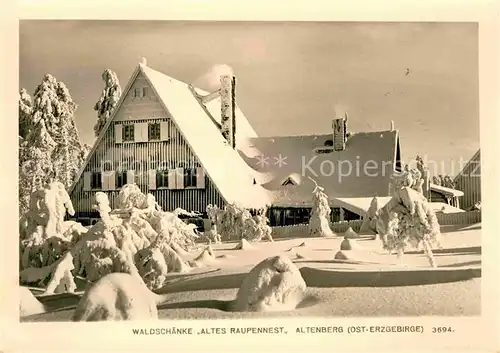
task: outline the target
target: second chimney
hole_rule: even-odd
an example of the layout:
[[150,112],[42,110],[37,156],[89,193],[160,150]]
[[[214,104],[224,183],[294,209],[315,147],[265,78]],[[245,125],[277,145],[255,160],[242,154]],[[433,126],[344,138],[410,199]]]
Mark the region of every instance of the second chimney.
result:
[[221,130],[222,134],[232,148],[235,148],[236,143],[235,138],[236,130],[235,107],[236,107],[235,100],[235,90],[236,80],[234,76],[228,75],[223,75],[220,77],[221,85],[220,91],[221,103]]
[[333,133],[333,145],[335,151],[341,151],[345,150],[346,145],[347,133],[347,113],[345,116],[341,118],[334,119],[332,123]]

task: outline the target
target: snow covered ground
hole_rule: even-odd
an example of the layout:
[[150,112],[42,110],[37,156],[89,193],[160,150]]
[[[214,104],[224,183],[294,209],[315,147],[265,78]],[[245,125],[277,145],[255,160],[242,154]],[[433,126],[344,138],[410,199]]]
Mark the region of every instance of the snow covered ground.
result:
[[[157,292],[170,294],[168,301],[159,306],[159,318],[164,319],[215,319],[249,317],[303,316],[342,317],[365,316],[405,316],[432,315],[447,316],[480,315],[481,299],[481,228],[479,224],[466,227],[442,227],[442,248],[434,251],[438,268],[430,268],[428,261],[422,251],[410,251],[405,254],[404,265],[400,263],[395,255],[389,255],[381,249],[380,241],[372,240],[370,236],[362,236],[354,241],[359,248],[347,253],[348,260],[334,260],[344,237],[317,238],[303,237],[277,240],[273,243],[263,242],[252,244],[250,249],[236,250],[237,243],[212,244],[215,256],[202,259],[205,266],[186,274],[168,273],[167,284]],[[307,297],[298,309],[288,312],[256,313],[239,313],[227,311],[228,304],[234,299],[243,279],[254,265],[275,254],[289,256],[298,267],[307,285]],[[39,300],[47,306],[49,312],[22,318],[21,321],[65,321],[69,320],[82,292],[75,293],[38,296]],[[199,249],[185,255],[189,261],[195,258],[206,248],[201,244]]]

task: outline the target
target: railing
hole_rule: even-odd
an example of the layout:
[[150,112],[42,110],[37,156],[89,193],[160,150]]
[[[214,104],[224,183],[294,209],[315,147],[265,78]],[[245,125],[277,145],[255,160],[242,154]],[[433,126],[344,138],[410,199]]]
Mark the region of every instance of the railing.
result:
[[[481,222],[481,211],[467,211],[469,212],[447,213],[437,213],[438,223],[441,225],[468,225]],[[296,237],[303,237],[308,235],[308,224],[298,224],[296,225],[280,226],[272,227],[272,234],[273,238]],[[355,232],[359,232],[360,228],[363,223],[363,220],[355,220],[351,221],[344,221],[331,223],[330,226],[334,233],[341,233],[346,232],[350,226]]]
[[[280,226],[272,227],[272,234],[273,238],[294,237],[307,236],[308,232],[308,224],[298,224],[296,225]],[[355,231],[359,231],[364,220],[354,220],[352,221],[344,221],[340,222],[330,223],[330,227],[334,233],[342,233],[348,230],[349,226]]]

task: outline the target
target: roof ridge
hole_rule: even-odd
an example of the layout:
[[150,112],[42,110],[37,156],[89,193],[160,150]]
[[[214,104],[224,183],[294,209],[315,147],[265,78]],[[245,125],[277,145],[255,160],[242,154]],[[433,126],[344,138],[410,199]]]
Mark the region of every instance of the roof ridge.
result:
[[[323,137],[329,135],[331,135],[331,133],[324,133],[320,134],[315,134],[293,135],[274,135],[264,136],[252,137],[252,139],[264,139],[285,138],[298,138]],[[351,136],[366,134],[364,135],[373,134],[377,134],[389,132],[398,132],[400,131],[396,129],[394,130],[388,130],[374,131],[350,132],[354,135]]]

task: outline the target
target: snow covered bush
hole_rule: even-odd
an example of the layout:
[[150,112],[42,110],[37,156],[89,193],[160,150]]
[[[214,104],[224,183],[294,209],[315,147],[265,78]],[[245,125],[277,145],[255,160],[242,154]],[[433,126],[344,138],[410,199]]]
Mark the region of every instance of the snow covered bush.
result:
[[138,270],[146,285],[150,289],[157,289],[162,287],[166,279],[166,273],[173,272],[183,273],[189,271],[190,267],[186,261],[174,249],[165,238],[159,236],[157,240],[148,247],[136,253],[135,258],[135,263],[137,264]]
[[334,235],[330,227],[329,222],[329,218],[331,211],[326,193],[324,193],[324,188],[320,187],[312,178],[311,180],[315,183],[315,187],[313,191],[313,202],[310,219],[309,220],[309,235],[315,237],[321,237],[332,236]]
[[205,229],[204,232],[205,238],[207,238],[209,242],[220,243],[222,242],[222,239],[220,235],[217,230],[217,216],[219,212],[219,208],[217,206],[209,205],[208,205],[206,210],[208,218],[210,221],[210,229]]
[[288,257],[282,256],[275,256],[266,259],[255,266],[248,274],[245,278],[238,291],[233,306],[233,311],[276,311],[293,310],[303,300],[306,289],[306,284],[298,268]]
[[140,278],[123,273],[113,273],[103,277],[91,286],[84,294],[73,314],[72,321],[107,321],[130,320],[149,320],[158,318],[157,303],[162,297],[154,295],[142,284]]
[[102,79],[104,82],[105,86],[101,94],[99,101],[95,104],[94,109],[97,113],[98,117],[97,121],[94,127],[94,133],[96,137],[98,137],[110,116],[117,104],[121,96],[122,92],[118,78],[115,72],[111,71],[110,69],[106,69],[102,75]]
[[73,206],[66,191],[60,182],[53,182],[44,189],[38,190],[30,195],[30,209],[20,219],[20,225],[19,229],[20,233],[21,269],[32,267],[41,267],[49,265],[55,262],[70,248],[73,235],[84,233],[86,231],[81,228],[76,229],[73,222],[65,222],[64,217],[67,212],[74,214]]
[[272,240],[271,234],[273,230],[268,225],[268,220],[265,214],[266,210],[264,209],[257,210],[256,215],[253,217],[249,210],[235,204],[230,203],[222,210],[216,206],[210,205],[207,206],[207,213],[212,222],[214,223],[216,232],[225,240],[236,240],[245,239],[251,242],[257,242],[263,239]]
[[118,204],[123,207],[112,211],[107,195],[102,192],[95,193],[95,207],[102,219],[88,230],[76,222],[61,222],[66,212],[73,212],[71,202],[61,190],[59,182],[52,185],[33,194],[31,202],[33,211],[28,212],[20,221],[21,245],[21,282],[43,284],[51,278],[49,291],[62,289],[73,290],[73,276],[80,276],[93,283],[106,275],[117,272],[127,273],[139,278],[151,288],[162,287],[167,272],[184,272],[190,269],[188,263],[181,256],[194,246],[197,238],[193,225],[186,224],[173,213],[160,211],[152,195],[143,195],[136,185],[125,185],[118,196]]

